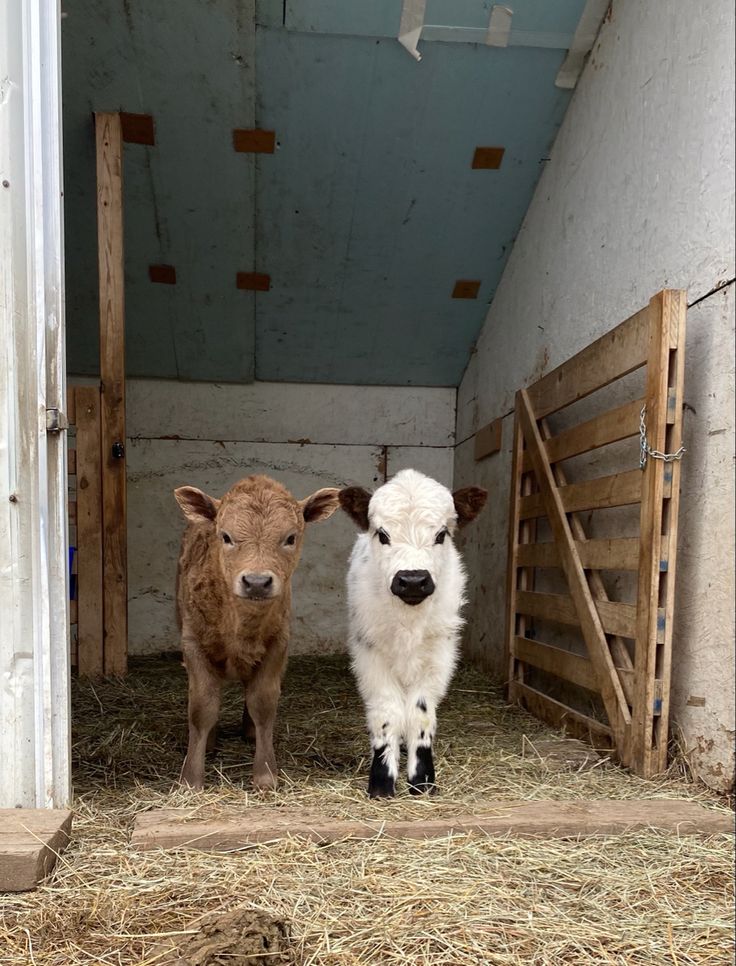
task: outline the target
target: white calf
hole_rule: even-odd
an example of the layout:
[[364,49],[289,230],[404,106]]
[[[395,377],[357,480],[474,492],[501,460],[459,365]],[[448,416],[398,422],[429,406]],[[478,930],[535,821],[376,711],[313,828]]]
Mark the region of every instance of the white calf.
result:
[[444,697],[456,664],[465,579],[461,558],[451,539],[455,529],[473,520],[486,503],[487,492],[474,486],[451,493],[446,487],[416,471],[408,469],[402,471],[372,495],[358,486],[341,490],[339,503],[361,529],[351,556],[347,581],[349,613],[349,647],[358,687],[364,701],[373,754],[368,790],[370,797],[393,797],[398,774],[401,743],[407,748],[407,772],[411,792],[435,791],[432,749],[438,704]]

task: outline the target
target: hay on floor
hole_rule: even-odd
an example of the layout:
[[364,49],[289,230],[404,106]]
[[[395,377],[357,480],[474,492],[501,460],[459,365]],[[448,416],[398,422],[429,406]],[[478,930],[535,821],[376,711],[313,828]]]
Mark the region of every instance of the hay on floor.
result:
[[35,893],[3,897],[0,919],[0,960],[3,964],[164,963],[175,947],[200,964],[274,962],[309,964],[560,964],[724,964],[733,962],[733,842],[729,836],[694,837],[647,833],[578,841],[490,839],[465,835],[424,842],[379,839],[322,846],[291,840],[223,855],[188,851],[136,852],[128,842],[129,825],[137,812],[159,806],[185,805],[201,816],[262,806],[310,806],[337,818],[416,818],[480,811],[488,800],[682,797],[725,808],[703,788],[685,780],[679,768],[655,782],[640,781],[602,759],[591,767],[549,768],[536,747],[557,736],[534,719],[508,706],[479,672],[461,670],[442,709],[436,754],[440,795],[413,799],[403,783],[395,802],[371,802],[366,798],[367,746],[360,703],[343,659],[302,657],[290,664],[281,706],[276,752],[282,772],[280,790],[261,797],[248,788],[253,749],[239,737],[241,696],[235,689],[225,697],[218,747],[208,759],[207,786],[201,794],[172,787],[181,765],[185,732],[186,685],[184,671],[174,660],[138,660],[126,680],[96,684],[80,682],[74,691],[75,835],[48,882]]

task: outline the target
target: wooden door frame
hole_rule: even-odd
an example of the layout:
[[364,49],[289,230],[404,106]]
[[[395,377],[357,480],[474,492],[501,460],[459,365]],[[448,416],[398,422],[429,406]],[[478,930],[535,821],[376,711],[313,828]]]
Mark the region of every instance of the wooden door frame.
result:
[[4,30],[0,32],[0,59],[7,74],[7,96],[0,115],[0,290],[0,434],[7,443],[0,448],[0,610],[4,617],[0,639],[0,672],[10,684],[0,708],[0,806],[32,808],[66,806],[71,797],[71,775],[66,433],[60,50],[60,24],[56,0],[39,0],[30,4],[10,3],[2,18]]

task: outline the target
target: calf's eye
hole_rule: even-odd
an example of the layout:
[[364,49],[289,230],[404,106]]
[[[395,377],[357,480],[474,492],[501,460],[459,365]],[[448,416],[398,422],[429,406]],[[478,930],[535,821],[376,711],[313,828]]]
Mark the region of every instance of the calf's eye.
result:
[[284,542],[286,546],[293,546],[296,541],[296,534],[291,534],[287,536]]
[[447,536],[447,530],[441,530],[437,535],[435,541],[436,544],[443,544],[446,536]]
[[382,529],[377,530],[377,534],[379,541],[382,545],[390,545],[390,538],[388,534]]
[[228,533],[224,532],[221,535],[223,543],[226,545],[232,545],[233,543],[232,539]]

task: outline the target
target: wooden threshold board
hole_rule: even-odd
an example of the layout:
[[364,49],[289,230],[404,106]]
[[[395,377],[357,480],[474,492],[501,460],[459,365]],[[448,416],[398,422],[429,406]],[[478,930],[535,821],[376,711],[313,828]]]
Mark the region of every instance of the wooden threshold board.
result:
[[205,820],[187,817],[197,813],[185,808],[151,810],[136,816],[130,843],[141,850],[184,848],[218,851],[228,851],[252,845],[292,837],[319,843],[327,843],[350,839],[368,839],[379,836],[395,838],[425,839],[457,834],[478,833],[488,836],[567,838],[598,835],[615,835],[631,829],[655,829],[685,834],[734,833],[734,816],[729,811],[708,809],[696,802],[676,800],[654,799],[646,800],[567,802],[535,801],[488,803],[480,814],[465,814],[421,820],[338,820],[312,809],[256,808]]
[[0,809],[0,892],[19,892],[35,889],[39,882],[53,869],[58,855],[67,845],[70,839],[72,816],[71,810],[41,809]]

